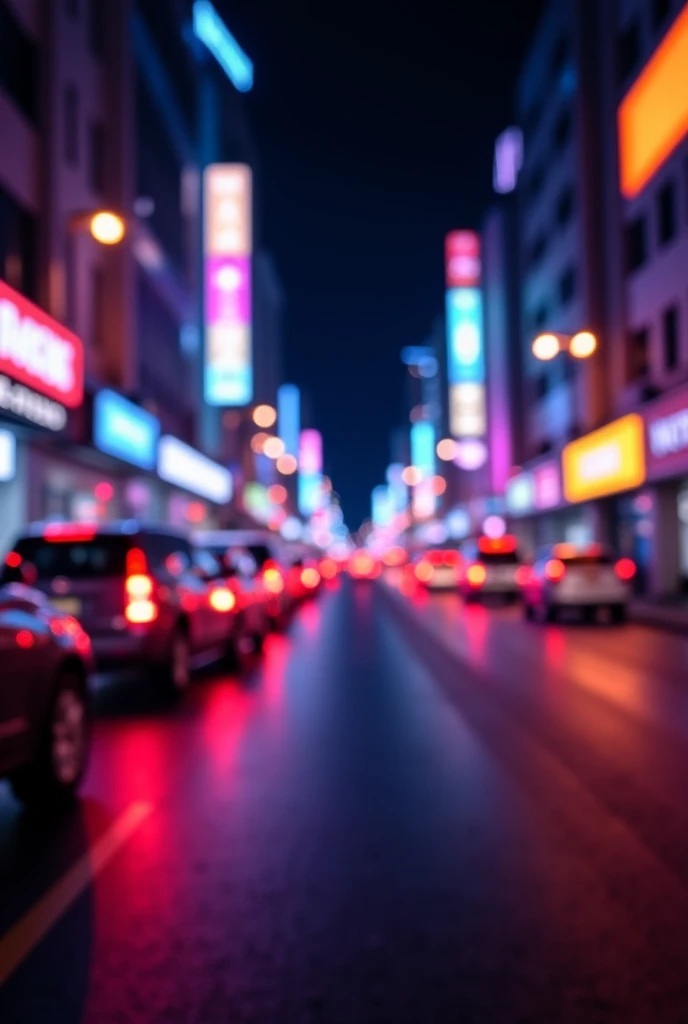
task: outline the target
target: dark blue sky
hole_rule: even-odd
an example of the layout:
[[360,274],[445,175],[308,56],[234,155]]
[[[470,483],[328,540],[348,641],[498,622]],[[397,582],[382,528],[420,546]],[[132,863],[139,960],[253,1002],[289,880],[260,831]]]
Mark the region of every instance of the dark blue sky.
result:
[[406,6],[379,0],[341,4],[275,0],[217,0],[229,26],[255,63],[256,88],[247,101],[261,153],[266,242],[274,252],[286,292],[286,367],[288,375],[310,393],[315,419],[324,434],[326,467],[340,493],[348,525],[354,529],[369,512],[369,491],[384,478],[390,430],[404,419],[403,372],[398,353],[404,345],[422,343],[443,303],[442,246],[447,229],[478,226],[491,198],[492,145],[497,134],[512,121],[515,77],[543,0],[428,1]]

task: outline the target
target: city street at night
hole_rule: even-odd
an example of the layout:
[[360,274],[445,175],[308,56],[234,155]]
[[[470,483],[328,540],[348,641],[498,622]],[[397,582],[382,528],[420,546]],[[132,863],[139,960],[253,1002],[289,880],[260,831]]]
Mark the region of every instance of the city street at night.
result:
[[684,794],[688,763],[688,639],[638,626],[525,624],[520,608],[465,606],[455,594],[404,598],[393,583],[341,581],[298,611],[287,633],[273,636],[242,678],[209,670],[198,676],[182,701],[167,700],[139,681],[97,686],[92,757],[79,802],[65,817],[26,814],[1,788],[0,792],[0,1020],[16,1022],[307,1022],[655,1022],[684,1022],[688,997],[688,813]]

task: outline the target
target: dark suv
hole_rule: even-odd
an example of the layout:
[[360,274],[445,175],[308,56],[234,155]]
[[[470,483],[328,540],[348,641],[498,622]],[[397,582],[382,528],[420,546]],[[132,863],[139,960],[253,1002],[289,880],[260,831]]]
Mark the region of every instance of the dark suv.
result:
[[21,581],[47,594],[53,606],[77,618],[91,639],[94,657],[99,668],[132,666],[156,670],[178,691],[188,686],[192,664],[222,657],[233,645],[236,620],[234,595],[214,579],[185,536],[171,529],[128,521],[96,525],[65,523],[32,526],[16,543],[7,557],[0,581],[5,582]]

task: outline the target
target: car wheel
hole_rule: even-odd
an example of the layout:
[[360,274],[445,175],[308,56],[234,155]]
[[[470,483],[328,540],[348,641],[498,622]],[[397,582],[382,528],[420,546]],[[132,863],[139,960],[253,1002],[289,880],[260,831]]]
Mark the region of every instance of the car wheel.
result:
[[35,761],[13,775],[10,780],[16,797],[26,803],[49,803],[53,805],[69,802],[73,797],[84,774],[88,758],[90,731],[90,718],[87,698],[83,682],[75,672],[65,671],[59,675],[54,688],[42,739]]
[[612,607],[612,621],[616,624],[624,624],[627,620],[628,616],[627,607],[624,605],[617,605]]
[[166,674],[167,680],[173,692],[180,694],[188,688],[191,680],[190,655],[190,647],[188,631],[180,625],[175,628],[171,639]]

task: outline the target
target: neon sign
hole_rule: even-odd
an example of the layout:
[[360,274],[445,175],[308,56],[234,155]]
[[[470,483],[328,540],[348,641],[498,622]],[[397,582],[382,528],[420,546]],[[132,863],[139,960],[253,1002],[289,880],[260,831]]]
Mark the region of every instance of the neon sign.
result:
[[193,31],[195,36],[210,52],[238,91],[247,92],[252,89],[254,81],[254,71],[252,62],[239,45],[209,0],[195,0],[193,8]]

